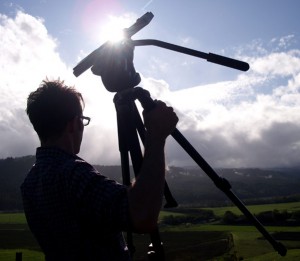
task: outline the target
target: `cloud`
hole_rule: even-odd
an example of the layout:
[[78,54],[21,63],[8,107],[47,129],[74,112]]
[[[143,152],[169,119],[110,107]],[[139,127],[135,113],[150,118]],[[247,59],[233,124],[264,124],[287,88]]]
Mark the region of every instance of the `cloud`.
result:
[[[220,167],[254,167],[269,167],[299,165],[300,147],[300,96],[299,92],[300,84],[300,63],[299,50],[291,50],[286,52],[271,53],[263,56],[249,58],[252,70],[233,81],[196,87],[188,90],[182,90],[172,93],[172,98],[177,109],[180,113],[181,119],[179,126],[185,135],[190,138],[190,142],[196,146],[209,160],[214,165]],[[171,158],[175,159],[173,164],[177,165],[176,159],[183,164],[184,154],[173,148],[169,151],[174,154]],[[185,164],[191,163],[186,156]]]
[[[100,78],[87,74],[77,79],[72,74],[72,68],[69,68],[61,59],[58,51],[59,45],[58,40],[53,38],[48,32],[42,19],[33,17],[20,11],[19,10],[14,18],[10,18],[4,15],[0,15],[0,51],[1,55],[0,66],[1,67],[0,74],[1,81],[0,92],[0,135],[1,139],[0,158],[11,156],[21,156],[35,153],[35,149],[39,144],[38,139],[32,128],[25,112],[26,106],[26,100],[30,92],[35,90],[46,76],[50,79],[60,79],[65,80],[66,84],[75,85],[82,93],[89,105],[86,112],[91,114],[93,121],[91,125],[95,124],[104,125],[105,135],[110,135],[111,122],[114,115],[112,97],[103,87]],[[95,137],[91,137],[91,142],[87,140],[87,144],[91,144]],[[111,106],[107,106],[108,101],[111,101]],[[105,97],[107,101],[100,99]]]
[[37,140],[34,136],[31,130],[25,113],[26,103],[26,98],[32,89],[38,86],[40,82],[47,75],[52,75],[61,71],[66,71],[66,67],[60,60],[59,55],[55,50],[57,42],[47,35],[47,31],[41,19],[37,19],[19,11],[13,19],[4,15],[0,15],[0,47],[1,59],[0,64],[1,68],[0,73],[1,82],[0,91],[0,125],[1,149],[0,156],[3,157],[15,155],[17,156],[34,152],[30,149],[30,144],[36,144]]
[[[250,63],[251,69],[232,80],[203,85],[175,91],[170,89],[169,81],[142,76],[141,86],[150,91],[152,98],[162,100],[174,107],[180,119],[178,128],[203,157],[214,167],[267,167],[300,165],[300,49],[292,48],[290,42],[295,41],[295,37],[288,36],[272,40],[273,46],[271,50],[266,47],[259,41],[253,42],[247,51],[238,50],[237,55]],[[1,69],[0,102],[0,135],[1,139],[0,158],[33,154],[39,143],[25,112],[27,95],[35,89],[45,77],[65,79],[66,84],[73,85],[83,94],[86,102],[85,115],[92,118],[91,124],[86,128],[80,156],[93,163],[110,165],[119,163],[116,114],[113,102],[114,94],[106,91],[99,78],[87,72],[76,78],[72,75],[72,68],[63,62],[59,54],[59,41],[49,34],[43,20],[19,11],[13,19],[0,14],[0,51],[2,55],[0,62]],[[169,138],[167,144],[166,157],[170,165],[188,165],[195,164],[175,141]]]

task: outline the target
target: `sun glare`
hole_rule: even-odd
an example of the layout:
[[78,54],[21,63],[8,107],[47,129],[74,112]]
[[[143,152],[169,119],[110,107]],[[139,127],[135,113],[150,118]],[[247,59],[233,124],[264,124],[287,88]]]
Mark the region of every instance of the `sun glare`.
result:
[[126,26],[126,21],[127,19],[120,17],[111,16],[110,15],[109,20],[103,27],[101,31],[101,38],[106,41],[110,41],[114,42],[121,41],[124,37],[123,30]]

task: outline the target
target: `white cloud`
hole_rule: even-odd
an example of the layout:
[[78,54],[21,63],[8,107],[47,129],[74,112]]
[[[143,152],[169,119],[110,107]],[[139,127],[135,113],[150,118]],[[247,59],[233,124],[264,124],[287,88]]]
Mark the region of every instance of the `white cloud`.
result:
[[[262,167],[300,165],[300,96],[299,92],[300,82],[300,50],[276,51],[270,52],[257,41],[258,48],[252,46],[255,54],[244,58],[251,64],[250,71],[242,74],[234,80],[207,85],[176,91],[171,91],[167,81],[144,77],[141,86],[150,91],[153,99],[160,99],[173,106],[181,119],[177,127],[212,166],[225,167]],[[85,98],[86,104],[85,115],[92,117],[91,124],[86,129],[80,155],[92,163],[105,164],[119,164],[119,155],[116,126],[116,116],[113,100],[113,94],[106,91],[99,78],[87,72],[76,79],[72,74],[72,70],[61,60],[58,50],[59,42],[49,35],[42,19],[35,18],[19,11],[14,19],[0,15],[0,51],[2,55],[0,62],[0,76],[1,80],[0,93],[0,135],[1,139],[0,158],[33,154],[38,140],[30,125],[25,112],[27,95],[34,90],[45,77],[65,79],[67,84],[75,85]],[[167,158],[170,164],[191,164],[192,162],[186,154],[175,142],[168,139]],[[288,37],[276,43],[284,42],[284,49],[293,37]]]
[[279,40],[279,44],[277,45],[281,48],[288,48],[290,45],[292,40],[294,39],[294,35],[288,35],[283,37],[282,36]]
[[61,71],[66,71],[65,65],[60,61],[59,56],[55,49],[57,45],[56,41],[47,35],[47,29],[42,25],[42,20],[34,18],[19,11],[14,19],[1,15],[0,18],[0,51],[1,55],[0,66],[1,67],[0,74],[1,81],[0,94],[0,103],[1,149],[0,156],[3,157],[15,155],[19,156],[33,152],[30,144],[37,144],[37,139],[33,134],[25,114],[26,102],[26,98],[32,89],[38,86],[41,80],[48,75],[50,76]]
[[286,52],[279,52],[266,55],[262,57],[250,59],[251,69],[255,72],[260,74],[269,75],[269,74],[274,75],[286,76],[293,75],[299,73],[300,63],[300,50],[293,50]]
[[[172,95],[174,103],[180,113],[181,119],[180,126],[187,137],[191,136],[191,143],[196,145],[214,165],[221,167],[228,166],[244,167],[259,166],[265,167],[272,166],[280,166],[299,165],[300,149],[299,145],[300,137],[300,63],[299,50],[294,50],[284,53],[271,53],[262,57],[250,58],[251,71],[244,74],[235,81],[208,85],[175,92]],[[183,162],[183,153],[173,156],[179,162]],[[271,88],[268,93],[262,89],[266,87]],[[170,153],[177,154],[177,150],[172,149]],[[283,80],[284,84],[277,84]],[[263,90],[258,90],[258,86]]]
[[[49,35],[44,25],[42,20],[19,11],[13,19],[3,15],[0,16],[0,51],[1,55],[0,66],[1,67],[0,74],[1,81],[0,92],[0,135],[1,139],[0,158],[11,156],[21,156],[35,153],[35,147],[39,145],[38,139],[32,128],[25,112],[27,95],[38,87],[42,80],[46,78],[53,79],[59,78],[65,80],[66,84],[75,85],[86,99],[87,106],[86,113],[93,118],[91,125],[93,129],[93,124],[103,125],[105,136],[111,136],[110,132],[113,126],[114,109],[112,99],[112,95],[103,88],[100,78],[87,73],[83,75],[79,78],[75,78],[72,74],[72,69],[67,66],[61,59],[58,52],[58,41]],[[92,136],[83,144],[93,144],[94,136]],[[88,149],[82,154],[88,156]],[[99,142],[99,149],[103,145]],[[92,134],[98,135],[95,131]]]

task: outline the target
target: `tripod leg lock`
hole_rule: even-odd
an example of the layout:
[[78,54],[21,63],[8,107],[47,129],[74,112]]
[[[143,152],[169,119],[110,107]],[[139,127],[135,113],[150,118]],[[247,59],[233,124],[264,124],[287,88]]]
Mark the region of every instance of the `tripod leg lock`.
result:
[[155,103],[151,97],[149,92],[140,87],[137,87],[133,89],[134,94],[134,98],[139,100],[141,104],[145,111],[149,111],[155,107]]
[[114,102],[116,103],[120,103],[125,102],[129,100],[134,100],[138,99],[144,109],[144,110],[149,111],[154,108],[156,104],[155,103],[151,97],[149,92],[146,90],[140,87],[136,87],[134,88],[125,90],[117,93],[114,98]]
[[227,179],[220,177],[218,178],[214,181],[214,184],[222,191],[227,191],[231,190],[231,185]]

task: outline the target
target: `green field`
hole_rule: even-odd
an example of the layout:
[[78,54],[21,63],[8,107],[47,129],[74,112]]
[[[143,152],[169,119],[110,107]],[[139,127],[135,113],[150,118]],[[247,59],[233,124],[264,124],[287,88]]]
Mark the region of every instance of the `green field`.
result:
[[[279,211],[284,211],[282,210],[291,211],[295,211],[300,210],[300,202],[292,202],[288,203],[269,204],[263,205],[256,205],[246,206],[249,211],[253,214],[257,214],[266,211],[272,211],[275,209]],[[213,211],[215,215],[219,217],[223,216],[226,211],[230,211],[234,213],[235,214],[240,215],[242,214],[240,210],[235,206],[231,206],[229,207],[225,207],[207,208],[203,208],[201,209],[211,210]],[[162,211],[160,215],[161,219],[163,216],[170,215],[184,215],[180,213],[176,213],[176,209],[175,212]]]
[[[287,210],[288,211],[295,211],[300,210],[300,202],[293,202],[289,203],[274,204],[262,205],[257,205],[247,206],[248,210],[253,214],[257,214],[261,212],[268,211],[272,211],[275,209],[279,211]],[[216,216],[223,216],[226,211],[230,211],[238,215],[242,214],[240,210],[237,207],[233,206],[232,207],[228,207],[210,208],[204,208],[207,209],[213,210]]]
[[[254,226],[234,226],[215,224],[207,224],[195,225],[188,224],[177,226],[160,226],[160,234],[163,242],[166,255],[166,260],[234,260],[244,260],[265,261],[282,260],[289,261],[300,260],[300,226],[271,226],[265,227],[267,231],[275,236],[279,236],[278,240],[284,244],[288,250],[287,256],[282,257],[275,251],[268,241],[264,239]],[[0,261],[4,261],[15,260],[16,252],[22,252],[24,261],[29,260],[37,261],[44,260],[44,256],[40,251],[38,245],[29,230],[23,213],[1,213],[0,218]],[[280,211],[293,211],[300,210],[300,202],[290,203],[265,205],[247,206],[251,213],[256,214],[262,212],[276,209]],[[146,254],[148,245],[150,240],[149,235],[135,235],[134,243],[137,249],[134,260],[147,260]],[[240,215],[240,211],[235,207],[223,207],[221,208],[208,208],[214,212],[216,216],[221,216],[228,210]],[[180,213],[161,211],[160,219],[167,215],[185,215]],[[277,232],[286,232],[280,234]],[[282,237],[284,234],[287,238]]]
[[[242,257],[245,259],[253,260],[252,258],[268,254],[272,257],[276,257],[276,259],[268,259],[270,260],[281,260],[282,258],[273,248],[267,240],[261,238],[261,234],[257,231],[255,227],[251,226],[237,226],[215,225],[208,225],[202,225],[184,226],[168,227],[163,230],[178,232],[185,231],[185,232],[190,231],[196,232],[197,231],[215,231],[230,232],[233,236],[234,244],[234,248],[233,252],[236,252],[238,257]],[[291,254],[289,249],[287,255],[283,260],[300,260],[300,238],[296,241],[280,240],[287,248],[293,250]],[[272,234],[278,232],[287,232],[291,233],[300,232],[300,227],[266,227],[267,231]],[[299,259],[293,259],[296,254]],[[258,260],[267,260],[267,259],[255,259]]]
[[0,216],[0,224],[27,224],[26,218],[24,213],[1,213]]

